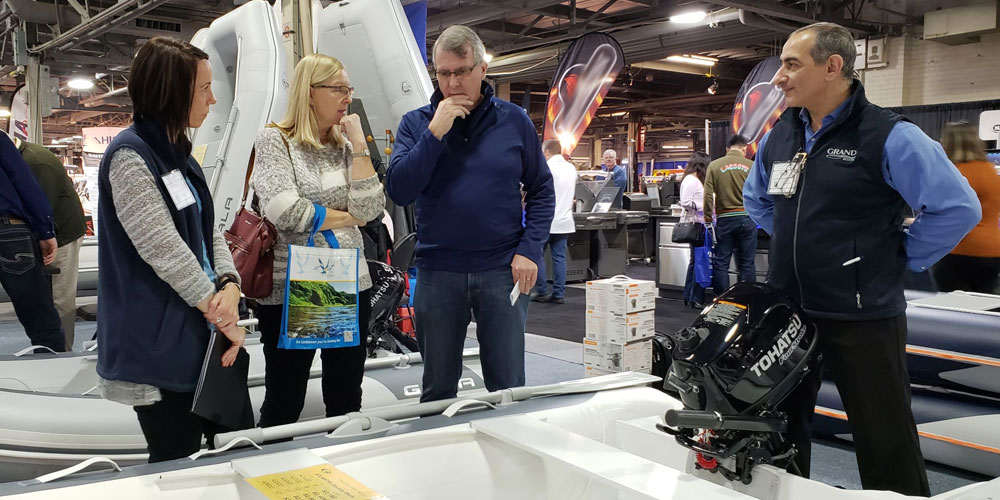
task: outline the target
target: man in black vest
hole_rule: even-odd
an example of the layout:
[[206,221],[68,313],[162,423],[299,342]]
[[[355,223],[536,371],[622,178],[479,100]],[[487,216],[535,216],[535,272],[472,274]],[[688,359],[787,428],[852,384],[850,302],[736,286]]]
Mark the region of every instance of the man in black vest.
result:
[[[977,197],[938,144],[904,118],[867,102],[862,84],[854,78],[855,49],[850,31],[831,23],[817,23],[794,32],[782,48],[782,65],[773,82],[785,93],[788,108],[774,128],[761,140],[759,151],[743,192],[746,211],[771,237],[768,281],[800,303],[818,326],[818,352],[835,380],[851,425],[863,488],[926,496],[930,494],[910,403],[910,390],[906,362],[906,327],[903,276],[905,269],[923,271],[952,249],[980,219],[981,209]],[[803,476],[809,476],[811,422],[822,370],[817,369],[782,403],[790,421],[789,437],[799,450],[795,463]],[[902,212],[907,204],[922,211],[909,229],[902,229]]]

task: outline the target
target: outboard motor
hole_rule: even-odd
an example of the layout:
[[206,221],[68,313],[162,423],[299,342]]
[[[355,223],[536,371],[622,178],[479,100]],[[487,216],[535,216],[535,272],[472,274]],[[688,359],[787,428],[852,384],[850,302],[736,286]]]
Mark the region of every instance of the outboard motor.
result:
[[787,417],[775,408],[812,369],[812,354],[816,346],[816,329],[799,306],[778,290],[766,284],[738,282],[704,310],[691,326],[670,335],[672,341],[671,364],[664,383],[668,390],[676,390],[686,409],[668,411],[660,429],[675,436],[680,444],[697,452],[697,467],[721,473],[728,479],[750,483],[752,466],[763,463],[785,466],[794,456],[797,450],[781,435],[787,428]]
[[369,322],[369,336],[367,340],[369,357],[376,357],[379,350],[384,350],[397,353],[410,352],[417,352],[418,348],[416,341],[402,332],[397,326],[395,314],[400,304],[405,291],[406,283],[403,272],[383,262],[368,260],[367,265],[373,284],[370,290],[370,300],[371,310]]

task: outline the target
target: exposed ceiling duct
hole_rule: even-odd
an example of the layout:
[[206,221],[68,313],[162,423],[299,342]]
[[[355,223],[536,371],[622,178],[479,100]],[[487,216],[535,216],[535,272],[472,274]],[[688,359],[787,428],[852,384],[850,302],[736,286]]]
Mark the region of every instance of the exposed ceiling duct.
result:
[[64,24],[73,25],[79,24],[81,20],[81,15],[72,8],[68,6],[56,6],[55,4],[32,0],[3,0],[10,11],[21,20],[25,22],[50,25]]
[[[716,50],[732,46],[734,39],[746,43],[769,40],[775,36],[772,32],[734,23],[740,18],[737,10],[726,10],[710,16],[710,22],[715,28],[704,25],[687,25],[662,21],[631,29],[608,33],[622,45],[627,61],[632,62],[664,58],[672,53]],[[549,76],[558,64],[557,56],[568,47],[569,41],[558,45],[494,57],[489,66],[489,74],[501,81]]]
[[755,13],[740,9],[739,12],[739,19],[741,23],[747,26],[775,31],[786,34],[790,33],[803,26],[803,24],[793,25],[760,15]]

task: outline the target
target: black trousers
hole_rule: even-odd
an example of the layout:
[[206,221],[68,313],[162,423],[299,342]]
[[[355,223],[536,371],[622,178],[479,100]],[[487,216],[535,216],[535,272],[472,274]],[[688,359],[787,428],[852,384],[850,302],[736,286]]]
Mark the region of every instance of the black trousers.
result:
[[[213,440],[215,435],[233,430],[191,413],[194,393],[183,393],[160,389],[162,399],[154,404],[134,407],[142,430],[146,440],[149,453],[149,463],[158,462],[186,457],[198,451],[201,447],[203,437],[206,438],[210,449],[214,448]],[[247,400],[245,422],[252,424],[253,418],[251,406]]]
[[[256,309],[265,357],[265,397],[261,407],[259,427],[267,427],[297,422],[304,405],[309,373],[316,350],[308,349],[281,349],[277,347],[282,318],[282,305],[261,305]],[[359,346],[339,348],[321,349],[322,371],[322,392],[327,417],[336,416],[360,410],[362,398],[361,384],[363,379],[370,310],[369,291],[359,293],[359,316],[361,328],[361,341]]]
[[978,257],[949,254],[942,258],[931,270],[939,291],[946,292],[958,290],[993,294],[998,293],[998,285],[1000,285],[1000,258]]
[[[822,364],[832,375],[847,413],[853,437],[862,484],[865,489],[889,490],[908,495],[929,496],[929,488],[915,424],[910,405],[911,396],[905,350],[907,331],[905,314],[881,320],[854,321],[817,320],[819,353],[822,357]],[[823,370],[818,366],[780,406],[789,416],[789,437],[799,450],[795,462],[804,477],[810,477],[811,425]]]

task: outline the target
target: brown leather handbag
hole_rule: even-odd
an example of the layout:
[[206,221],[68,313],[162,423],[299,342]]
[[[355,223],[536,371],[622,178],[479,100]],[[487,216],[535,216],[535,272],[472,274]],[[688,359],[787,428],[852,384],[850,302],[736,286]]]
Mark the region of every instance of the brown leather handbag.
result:
[[277,235],[275,227],[259,213],[253,210],[254,202],[248,208],[246,201],[255,156],[252,152],[245,181],[243,199],[231,227],[224,233],[224,237],[232,254],[235,266],[241,278],[243,295],[250,298],[264,298],[271,295],[273,289],[274,247]]

